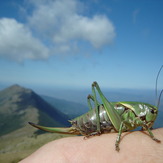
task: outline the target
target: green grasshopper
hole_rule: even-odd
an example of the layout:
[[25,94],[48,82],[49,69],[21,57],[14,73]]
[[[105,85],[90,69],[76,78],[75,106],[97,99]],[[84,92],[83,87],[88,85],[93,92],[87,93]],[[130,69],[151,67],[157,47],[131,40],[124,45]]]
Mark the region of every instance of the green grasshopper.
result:
[[[44,130],[50,132],[66,134],[84,135],[86,138],[91,136],[103,134],[103,133],[118,132],[118,135],[115,144],[115,148],[118,152],[120,150],[119,145],[121,137],[122,132],[124,132],[136,129],[137,127],[141,126],[143,130],[147,130],[151,138],[157,142],[161,141],[156,138],[155,138],[150,128],[154,125],[153,124],[156,119],[158,113],[158,109],[161,97],[163,90],[162,90],[158,99],[157,106],[153,106],[153,105],[141,102],[109,102],[103,94],[97,82],[93,82],[92,87],[92,95],[88,95],[87,100],[90,111],[86,113],[69,121],[70,122],[72,126],[68,128],[60,128],[46,127],[34,124],[34,123],[29,122],[29,124],[39,129]],[[97,91],[101,100],[102,104],[99,103],[96,96],[96,91]],[[157,89],[157,80],[160,72],[163,67],[163,66],[162,66],[159,71],[156,81],[156,89]],[[92,103],[93,102],[95,106],[93,109],[91,102]],[[156,90],[156,94],[157,94],[157,90]]]

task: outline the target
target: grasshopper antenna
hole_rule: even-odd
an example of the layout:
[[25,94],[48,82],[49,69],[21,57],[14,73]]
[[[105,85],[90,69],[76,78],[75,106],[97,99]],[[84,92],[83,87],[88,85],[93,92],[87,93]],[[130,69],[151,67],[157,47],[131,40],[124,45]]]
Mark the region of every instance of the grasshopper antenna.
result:
[[158,99],[157,106],[158,109],[159,107],[161,98],[162,92],[163,94],[163,89],[162,89]]
[[161,92],[158,99],[157,95],[158,97],[157,93],[158,91],[157,87],[158,83],[158,79],[161,71],[163,67],[163,65],[162,65],[159,70],[156,78],[155,89],[156,102],[157,106],[156,104],[157,108],[159,107],[161,97],[163,90]]

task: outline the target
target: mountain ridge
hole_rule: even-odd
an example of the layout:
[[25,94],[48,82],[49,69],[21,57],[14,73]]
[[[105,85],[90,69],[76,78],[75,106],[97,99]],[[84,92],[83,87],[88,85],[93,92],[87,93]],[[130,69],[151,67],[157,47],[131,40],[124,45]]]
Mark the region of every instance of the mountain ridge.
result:
[[16,130],[25,127],[23,126],[27,126],[27,122],[30,121],[41,124],[51,126],[59,126],[59,127],[63,126],[68,125],[67,121],[68,117],[62,113],[57,109],[53,106],[52,106],[43,99],[33,91],[30,89],[25,88],[18,85],[19,84],[15,84],[1,91],[0,92],[0,136],[7,134]]

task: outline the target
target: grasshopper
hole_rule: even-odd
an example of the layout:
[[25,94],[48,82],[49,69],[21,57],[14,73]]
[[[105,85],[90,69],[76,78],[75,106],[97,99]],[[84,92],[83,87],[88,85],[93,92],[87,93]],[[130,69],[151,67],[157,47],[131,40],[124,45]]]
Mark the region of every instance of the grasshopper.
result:
[[[119,145],[121,138],[122,131],[123,132],[125,132],[136,129],[137,127],[141,126],[143,130],[149,131],[148,132],[151,138],[155,141],[159,143],[160,142],[162,142],[156,138],[155,137],[152,132],[151,129],[157,116],[160,101],[163,90],[161,92],[158,99],[157,104],[156,106],[147,103],[141,102],[122,101],[118,102],[109,102],[104,95],[101,90],[97,82],[93,82],[92,87],[92,95],[88,95],[87,99],[89,110],[90,108],[89,112],[86,113],[69,121],[71,123],[71,127],[63,128],[44,127],[44,126],[37,125],[31,122],[29,122],[29,124],[39,129],[44,130],[50,132],[66,134],[84,135],[86,139],[87,138],[92,136],[99,135],[104,133],[117,132],[118,134],[115,144],[115,147],[116,151],[120,151]],[[157,94],[157,80],[163,66],[161,66],[156,79],[156,96]],[[99,102],[96,97],[97,93],[98,93],[102,103]],[[93,102],[95,106],[93,109],[91,102],[92,103]]]

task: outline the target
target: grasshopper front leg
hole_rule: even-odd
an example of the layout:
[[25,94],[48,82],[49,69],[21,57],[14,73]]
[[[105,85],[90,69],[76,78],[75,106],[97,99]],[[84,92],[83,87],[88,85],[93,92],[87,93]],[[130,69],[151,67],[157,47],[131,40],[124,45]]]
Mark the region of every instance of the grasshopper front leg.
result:
[[162,142],[158,139],[156,138],[155,137],[154,135],[150,129],[151,128],[145,127],[147,130],[151,138],[158,143]]
[[146,123],[139,118],[141,117],[136,117],[134,118],[132,123],[135,124],[139,124],[139,126],[140,126],[145,130],[147,130],[151,138],[155,141],[159,143],[161,142],[159,139],[155,138],[154,134],[152,132]]

